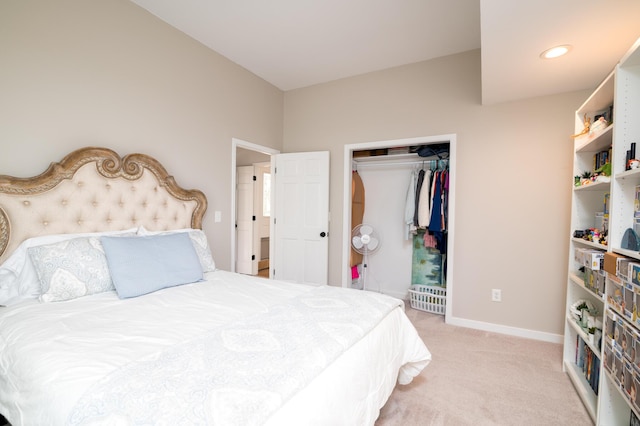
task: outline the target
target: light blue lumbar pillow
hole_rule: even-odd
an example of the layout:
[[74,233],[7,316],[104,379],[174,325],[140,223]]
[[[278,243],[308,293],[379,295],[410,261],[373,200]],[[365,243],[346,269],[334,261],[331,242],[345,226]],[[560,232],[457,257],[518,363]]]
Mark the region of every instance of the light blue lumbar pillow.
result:
[[113,283],[120,298],[126,298],[135,297],[165,288],[199,281],[203,280],[203,270],[194,247],[187,233],[176,234],[128,237],[101,237],[102,243]]

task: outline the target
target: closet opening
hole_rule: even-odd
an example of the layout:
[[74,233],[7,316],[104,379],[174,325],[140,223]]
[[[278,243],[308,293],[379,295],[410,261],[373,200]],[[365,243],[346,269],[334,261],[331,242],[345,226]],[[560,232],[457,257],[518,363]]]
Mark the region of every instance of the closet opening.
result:
[[[453,242],[455,195],[455,134],[345,145],[344,213],[343,222],[343,286],[388,294],[407,301],[407,306],[444,315],[452,311],[453,267]],[[362,224],[376,242],[374,250],[364,252]],[[434,297],[416,296],[416,291],[426,291]]]

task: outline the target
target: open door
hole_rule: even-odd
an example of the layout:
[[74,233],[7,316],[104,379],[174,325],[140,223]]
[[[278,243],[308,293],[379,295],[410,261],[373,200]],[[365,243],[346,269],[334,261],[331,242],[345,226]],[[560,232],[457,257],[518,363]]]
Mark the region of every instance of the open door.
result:
[[275,216],[272,223],[274,227],[274,260],[273,277],[280,280],[319,285],[326,285],[328,276],[328,236],[329,214],[329,151],[279,154],[272,157],[275,183]]
[[258,262],[254,254],[254,237],[255,233],[254,206],[254,166],[242,166],[236,168],[237,172],[236,177],[237,186],[236,199],[237,206],[236,211],[236,245],[237,249],[236,264],[236,272],[244,274],[256,275],[258,271]]

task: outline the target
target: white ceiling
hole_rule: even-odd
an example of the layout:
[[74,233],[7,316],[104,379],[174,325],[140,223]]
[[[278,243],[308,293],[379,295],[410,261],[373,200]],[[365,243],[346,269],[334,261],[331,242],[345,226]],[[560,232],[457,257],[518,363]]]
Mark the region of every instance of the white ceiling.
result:
[[[131,0],[166,22],[284,91],[295,89],[342,78],[481,48],[483,104],[489,104],[577,90],[594,88],[640,36],[640,0],[301,0]],[[572,44],[573,48],[569,55],[555,60],[540,60],[539,53],[557,44]]]

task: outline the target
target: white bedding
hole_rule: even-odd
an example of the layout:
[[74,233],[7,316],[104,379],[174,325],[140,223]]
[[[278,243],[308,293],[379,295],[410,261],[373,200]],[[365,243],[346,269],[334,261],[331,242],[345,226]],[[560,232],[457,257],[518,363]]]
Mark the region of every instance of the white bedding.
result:
[[[41,303],[35,300],[0,309],[0,410],[14,426],[38,424],[70,424],[71,413],[83,407],[76,404],[82,397],[91,398],[89,391],[98,383],[125,371],[139,360],[151,360],[183,351],[207,335],[215,334],[251,317],[263,318],[287,301],[316,292],[319,288],[256,278],[222,271],[206,273],[206,281],[167,289],[136,298],[120,300],[114,291],[56,303]],[[389,306],[388,311],[370,331],[365,325],[358,326],[363,335],[354,337],[355,344],[328,361],[328,369],[311,375],[303,389],[292,395],[286,395],[277,410],[255,418],[257,424],[318,424],[373,424],[379,411],[398,381],[406,385],[427,365],[432,357],[404,313],[403,308]],[[215,424],[212,419],[228,419],[234,417],[219,417],[220,411],[201,418],[182,416],[183,424]],[[122,417],[95,418],[93,424],[135,424]],[[366,295],[355,290],[324,288],[332,293]],[[393,300],[382,295],[367,294],[385,303]],[[167,407],[180,413],[181,407]],[[83,416],[79,424],[89,424]],[[252,404],[248,399],[242,411]]]

